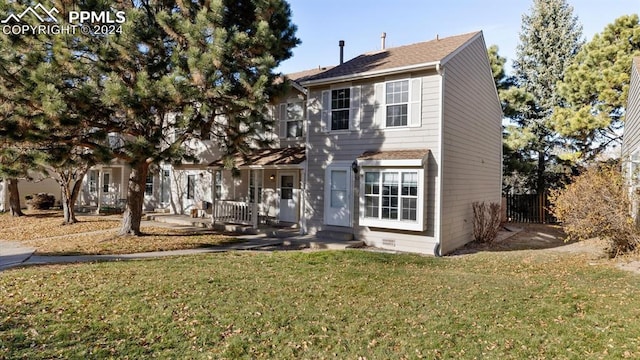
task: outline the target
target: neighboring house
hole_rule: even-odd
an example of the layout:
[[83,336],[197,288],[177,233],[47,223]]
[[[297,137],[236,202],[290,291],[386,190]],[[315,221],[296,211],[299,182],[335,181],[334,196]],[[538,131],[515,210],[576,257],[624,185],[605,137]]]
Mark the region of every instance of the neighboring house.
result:
[[640,57],[635,57],[632,61],[629,92],[625,114],[624,131],[622,146],[622,169],[629,186],[630,195],[637,194],[632,199],[632,214],[638,221],[638,195],[640,195]]
[[306,185],[305,230],[310,233],[326,232],[351,234],[369,245],[387,249],[432,254],[446,254],[472,240],[472,202],[479,201],[501,203],[501,108],[493,78],[482,33],[477,32],[366,53],[329,70],[300,82],[308,91],[307,172],[304,181]]
[[304,182],[306,165],[305,140],[308,131],[307,110],[307,91],[298,84],[311,76],[327,71],[328,67],[314,69],[287,75],[292,90],[284,97],[276,100],[271,107],[271,115],[276,121],[273,137],[274,142],[271,148],[264,149],[257,151],[246,159],[237,156],[235,163],[240,171],[240,177],[232,178],[230,170],[224,170],[222,159],[217,159],[209,164],[215,175],[214,183],[215,195],[213,214],[215,221],[240,223],[256,225],[277,223],[281,225],[298,226],[303,222],[304,196]]
[[[18,179],[18,187],[20,195],[20,201],[23,208],[27,208],[26,196],[38,193],[46,193],[54,195],[57,204],[59,204],[61,197],[61,189],[59,184],[52,178],[42,178],[40,174],[33,174],[35,178],[34,180],[22,179]],[[9,211],[9,192],[7,188],[7,182],[0,178],[0,212]]]

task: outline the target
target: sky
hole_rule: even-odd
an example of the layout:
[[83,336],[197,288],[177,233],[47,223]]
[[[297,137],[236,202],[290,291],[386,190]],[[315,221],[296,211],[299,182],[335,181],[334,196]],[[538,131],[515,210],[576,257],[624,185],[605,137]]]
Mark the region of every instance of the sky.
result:
[[[380,34],[386,31],[386,47],[405,45],[435,39],[436,35],[444,37],[482,30],[487,47],[496,44],[499,48],[499,55],[507,58],[508,70],[515,56],[521,28],[522,15],[530,12],[533,0],[446,0],[438,2],[427,0],[289,0],[292,12],[292,21],[297,27],[297,37],[303,42],[293,50],[293,56],[281,64],[277,71],[288,73],[339,63],[339,40],[345,40],[344,57],[346,61],[363,53],[380,49]],[[588,41],[621,15],[640,13],[640,0],[568,0],[583,27],[583,37]]]

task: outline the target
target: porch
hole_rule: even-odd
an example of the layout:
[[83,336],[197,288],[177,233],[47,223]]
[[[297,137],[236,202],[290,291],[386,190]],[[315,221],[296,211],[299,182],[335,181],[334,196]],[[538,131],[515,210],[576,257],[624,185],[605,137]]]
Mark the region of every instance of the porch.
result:
[[230,170],[225,170],[221,159],[208,165],[214,172],[212,185],[213,203],[202,202],[196,206],[196,216],[210,218],[213,225],[224,224],[251,226],[255,228],[272,226],[282,228],[302,228],[304,203],[304,197],[302,196],[304,172],[305,149],[301,147],[294,148],[270,149],[260,150],[248,158],[237,157],[234,161],[239,171],[239,176],[233,176]]

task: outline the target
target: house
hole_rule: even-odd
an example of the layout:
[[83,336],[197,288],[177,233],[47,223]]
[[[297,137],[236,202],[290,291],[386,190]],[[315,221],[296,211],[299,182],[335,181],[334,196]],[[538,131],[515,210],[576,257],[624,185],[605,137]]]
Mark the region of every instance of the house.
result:
[[302,226],[306,232],[332,236],[352,236],[376,247],[394,250],[440,255],[448,253],[472,240],[472,202],[479,201],[500,203],[501,189],[501,108],[493,78],[482,32],[477,32],[366,53],[300,82],[308,92],[308,128],[306,144],[305,203]]
[[[288,75],[292,91],[271,104],[269,113],[277,122],[274,130],[272,146],[234,160],[239,173],[234,175],[227,169],[216,144],[210,140],[195,140],[186,144],[200,161],[178,165],[161,164],[151,170],[146,187],[145,211],[162,209],[174,213],[211,217],[215,224],[275,225],[297,227],[301,233],[362,240],[369,245],[386,249],[439,255],[448,253],[472,240],[472,202],[479,201],[501,203],[502,113],[489,62],[482,31],[391,48],[382,48],[343,62],[334,67],[320,68]],[[127,169],[118,163],[96,166],[86,177],[85,191],[94,194],[94,200],[117,202],[126,196]]]
[[[630,84],[625,115],[624,129],[624,133],[621,152],[622,166],[623,172],[631,194],[638,194],[639,187],[640,165],[640,57],[634,57],[631,66]],[[632,215],[638,220],[639,205],[637,197],[632,198]]]

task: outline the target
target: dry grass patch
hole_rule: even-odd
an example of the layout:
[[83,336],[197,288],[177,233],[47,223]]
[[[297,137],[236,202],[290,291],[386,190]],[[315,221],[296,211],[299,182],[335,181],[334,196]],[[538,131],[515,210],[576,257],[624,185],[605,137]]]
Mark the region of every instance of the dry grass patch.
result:
[[90,234],[74,234],[49,238],[44,238],[22,241],[26,245],[35,248],[38,255],[91,255],[122,254],[200,248],[209,247],[237,241],[235,238],[210,231],[198,230],[175,229],[159,227],[142,227],[143,236],[117,236],[118,228]]
[[13,217],[8,214],[0,214],[0,240],[8,240],[19,241],[25,245],[36,249],[36,255],[95,255],[120,254],[200,248],[213,246],[238,241],[234,238],[205,230],[181,229],[158,227],[141,227],[145,235],[138,237],[121,237],[116,235],[121,223],[121,215],[98,216],[94,215],[78,215],[78,223],[70,225],[62,225],[62,211],[25,211],[26,216],[18,217]]
[[0,215],[0,240],[24,241],[47,237],[51,237],[90,232],[115,228],[119,226],[120,222],[120,216],[77,215],[79,222],[71,225],[62,225],[63,219],[61,211],[49,210],[41,211],[33,210],[31,211],[25,211],[25,216],[19,217],[12,217],[7,213]]

